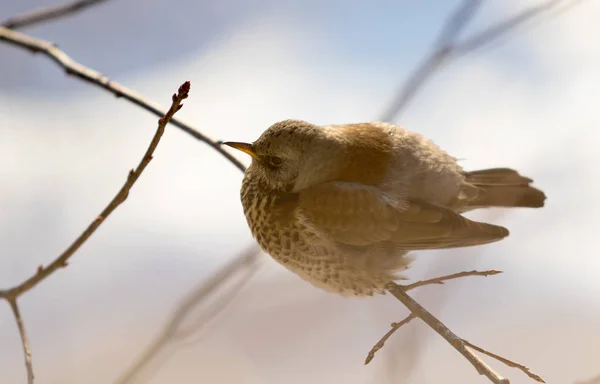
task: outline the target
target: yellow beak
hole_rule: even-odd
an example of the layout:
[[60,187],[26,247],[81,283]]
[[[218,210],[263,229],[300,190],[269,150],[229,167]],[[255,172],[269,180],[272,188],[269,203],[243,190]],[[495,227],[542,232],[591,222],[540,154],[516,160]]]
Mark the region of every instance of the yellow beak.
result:
[[251,144],[240,142],[224,142],[223,145],[226,145],[238,150],[239,150],[250,155],[251,156],[256,159],[257,157],[256,153],[254,152]]

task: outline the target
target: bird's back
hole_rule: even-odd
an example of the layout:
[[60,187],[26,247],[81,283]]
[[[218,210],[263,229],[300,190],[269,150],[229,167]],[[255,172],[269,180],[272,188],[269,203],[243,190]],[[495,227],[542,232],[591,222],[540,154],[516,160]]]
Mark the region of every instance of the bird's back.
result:
[[[352,138],[347,140],[347,153],[353,154],[343,161],[347,166],[349,176],[338,180],[377,186],[398,207],[404,206],[407,200],[416,199],[437,205],[449,207],[453,206],[462,193],[468,193],[472,188],[464,183],[464,172],[455,159],[430,140],[418,133],[409,131],[389,123],[374,122],[324,127],[339,135],[345,135]],[[366,173],[371,177],[363,177]]]

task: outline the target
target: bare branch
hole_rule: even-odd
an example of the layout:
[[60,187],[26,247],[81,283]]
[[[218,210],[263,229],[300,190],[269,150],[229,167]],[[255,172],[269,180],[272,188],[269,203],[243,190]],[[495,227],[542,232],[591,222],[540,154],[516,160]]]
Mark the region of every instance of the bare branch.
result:
[[0,24],[3,27],[12,29],[16,29],[46,22],[74,14],[83,10],[88,7],[102,3],[108,0],[77,0],[74,1],[55,6],[39,8],[23,14],[11,17]]
[[453,274],[431,279],[416,282],[411,284],[405,285],[403,287],[405,291],[411,290],[422,286],[434,284],[444,284],[445,281],[469,276],[483,276],[485,277],[502,273],[502,271],[496,270],[490,270],[480,271],[472,270]]
[[190,82],[185,82],[179,89],[177,94],[173,94],[171,107],[159,120],[156,132],[148,148],[136,169],[129,172],[126,182],[111,201],[103,210],[100,214],[68,248],[52,262],[47,267],[39,266],[36,273],[31,277],[15,287],[5,290],[0,291],[0,298],[4,298],[10,301],[15,299],[22,294],[33,288],[41,281],[60,268],[66,267],[69,259],[85,242],[117,207],[127,199],[129,192],[139,177],[151,160],[153,153],[157,146],[164,132],[166,124],[171,120],[173,116],[182,106],[182,101],[187,98],[190,88]]
[[[146,99],[132,90],[116,82],[110,80],[104,75],[75,61],[62,51],[57,48],[50,42],[35,38],[29,36],[0,26],[0,41],[4,41],[17,47],[29,50],[34,53],[40,53],[49,58],[65,70],[67,74],[74,76],[84,81],[98,86],[113,94],[117,97],[121,97],[158,116],[163,116],[165,113],[160,106]],[[174,118],[169,121],[183,131],[189,134],[196,139],[208,145],[222,155],[239,169],[244,172],[245,166],[232,155],[222,148],[219,143],[191,127],[190,125]]]
[[16,296],[7,300],[10,306],[15,319],[20,334],[24,356],[25,365],[27,373],[27,384],[34,384],[34,376],[31,353],[29,342],[26,331],[18,305]]
[[531,372],[529,368],[525,366],[512,361],[490,352],[471,343],[463,339],[463,341],[468,347],[473,349],[479,352],[495,359],[512,368],[516,368],[522,371],[528,376],[533,379],[541,383],[545,383],[545,381],[539,376]]
[[408,295],[403,287],[394,283],[390,283],[386,287],[388,291],[408,308],[412,314],[424,321],[432,329],[441,336],[469,361],[481,375],[485,375],[489,380],[495,384],[509,384],[509,380],[501,376],[493,370],[479,358],[468,349],[466,343],[449,329],[440,321],[428,311]]
[[406,318],[401,321],[397,323],[392,323],[391,328],[372,348],[369,352],[364,364],[366,365],[370,363],[374,357],[376,352],[380,350],[385,344],[385,343],[394,332],[404,325],[408,323],[415,318],[415,314],[411,313]]
[[[469,276],[488,276],[498,274],[503,272],[496,270],[479,271],[473,270],[471,271],[461,272],[436,278],[420,281],[406,285],[401,285],[405,292],[406,291],[427,285],[438,284],[444,284],[445,281]],[[365,361],[365,365],[369,363],[374,357],[375,353],[383,347],[385,343],[391,336],[395,332],[403,325],[411,321],[416,316],[412,313],[399,323],[392,323],[391,328],[378,342],[370,351]]]
[[[200,304],[212,293],[235,273],[241,269],[245,269],[249,272],[241,279],[245,282],[252,277],[254,273],[260,250],[254,245],[215,273],[212,277],[190,292],[179,304],[159,334],[128,369],[116,380],[114,384],[128,384],[163,350],[165,346],[176,338],[185,337],[191,333],[191,329],[186,329],[181,326],[195,308]],[[231,289],[226,300],[217,307],[213,307],[206,311],[201,323],[196,322],[194,326],[194,332],[198,332],[199,328],[217,315],[225,308],[226,304],[232,300],[242,287],[239,283]]]

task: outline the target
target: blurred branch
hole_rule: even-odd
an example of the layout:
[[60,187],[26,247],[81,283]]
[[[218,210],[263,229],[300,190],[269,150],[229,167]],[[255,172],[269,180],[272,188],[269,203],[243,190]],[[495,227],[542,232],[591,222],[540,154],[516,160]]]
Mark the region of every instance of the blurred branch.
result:
[[[482,276],[486,277],[492,275],[502,273],[502,271],[494,270],[479,271],[474,270],[468,271],[426,280],[420,281],[410,284],[402,286],[405,292],[422,286],[436,284],[444,284],[445,281],[469,276]],[[375,353],[383,347],[385,343],[395,331],[415,318],[415,314],[411,313],[410,315],[398,323],[392,323],[392,329],[385,334],[369,352],[365,361],[365,365],[369,364],[375,356]]]
[[26,331],[19,308],[17,302],[17,298],[9,298],[8,302],[10,306],[18,328],[20,334],[24,356],[25,363],[27,375],[27,384],[34,384],[34,375],[31,354],[30,346]]
[[[0,27],[0,41],[4,41],[17,47],[28,50],[34,53],[40,53],[49,58],[65,70],[67,74],[74,76],[84,81],[100,87],[115,95],[117,97],[121,97],[158,116],[163,116],[165,113],[160,106],[146,99],[132,90],[116,82],[110,80],[104,75],[75,61],[64,52],[56,47],[50,42],[35,38],[9,29],[4,27]],[[169,122],[196,139],[208,145],[222,155],[239,169],[244,172],[245,166],[238,160],[221,147],[219,143],[191,127],[190,125],[177,119],[173,119]]]
[[11,29],[16,29],[26,27],[37,24],[68,16],[81,11],[91,6],[105,2],[108,0],[78,0],[54,6],[40,8],[15,16],[9,18],[0,24],[3,27]]
[[[509,380],[501,376],[495,372],[483,361],[469,350],[468,347],[475,348],[479,351],[484,351],[488,355],[495,358],[500,358],[502,362],[510,361],[495,355],[494,355],[465,341],[456,335],[440,321],[428,311],[408,295],[404,287],[395,283],[391,283],[386,286],[388,291],[408,308],[414,316],[419,318],[425,322],[428,326],[441,336],[470,362],[481,375],[485,375],[489,380],[495,384],[510,384]],[[540,382],[544,382],[538,375],[530,374],[528,370],[524,370],[529,376]],[[523,366],[519,365],[518,368],[522,370]]]
[[409,76],[408,79],[401,88],[401,90],[382,114],[379,120],[387,122],[391,122],[399,115],[401,111],[416,94],[430,76],[441,66],[451,53],[455,39],[457,39],[460,33],[466,26],[481,4],[481,0],[464,0],[454,13],[443,25],[433,50],[429,56],[425,58]]
[[[129,384],[169,343],[198,332],[201,327],[221,312],[233,299],[243,286],[255,273],[258,259],[260,253],[256,246],[252,246],[239,256],[216,272],[211,278],[190,292],[180,303],[174,311],[162,330],[149,347],[145,349],[141,355],[118,379],[114,384]],[[199,306],[204,300],[235,273],[243,268],[247,272],[241,279],[239,284],[234,285],[215,305],[204,312],[203,316],[193,322],[192,327],[184,328],[184,323],[190,316],[193,310]]]
[[60,268],[66,267],[69,259],[89,238],[114,210],[126,200],[131,189],[151,160],[154,152],[164,132],[166,125],[177,111],[183,106],[182,101],[187,98],[190,88],[190,82],[188,81],[179,87],[178,93],[172,96],[172,104],[169,110],[159,120],[157,129],[145,153],[136,168],[129,172],[126,182],[100,214],[67,249],[46,267],[39,266],[35,274],[31,277],[15,287],[0,291],[0,297],[8,301],[15,317],[22,341],[29,384],[33,384],[33,372],[30,349],[23,322],[17,302],[18,297],[31,289],[54,272]]
[[[482,32],[461,42],[458,41],[460,33],[468,24],[475,14],[482,1],[476,0],[464,0],[454,13],[443,25],[432,51],[416,68],[408,77],[407,81],[401,86],[400,90],[377,120],[388,122],[394,121],[431,76],[444,64],[451,59],[471,52],[503,36],[537,16],[549,11],[564,2],[564,0],[551,0],[527,9],[509,19],[487,28]],[[574,2],[578,3],[582,0],[576,0]]]
[[511,18],[490,27],[477,35],[467,39],[455,47],[454,52],[457,55],[466,54],[504,36],[508,33],[513,31],[533,18],[553,9],[558,5],[564,2],[564,0],[551,0],[531,7],[514,16]]

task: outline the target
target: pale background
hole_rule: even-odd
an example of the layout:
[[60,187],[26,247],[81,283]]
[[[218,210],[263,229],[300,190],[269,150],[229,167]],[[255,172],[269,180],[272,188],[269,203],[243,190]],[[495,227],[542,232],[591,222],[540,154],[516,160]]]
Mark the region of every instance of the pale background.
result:
[[[566,384],[600,373],[600,338],[599,177],[600,2],[588,0],[567,13],[531,24],[505,40],[452,63],[438,72],[396,122],[431,137],[470,169],[507,165],[531,177],[549,195],[545,209],[478,214],[479,219],[492,216],[512,231],[504,242],[462,251],[422,253],[408,277],[415,279],[476,268],[505,270],[505,274],[487,278],[471,278],[423,289],[415,296],[458,334],[472,342],[529,366],[549,383]],[[114,0],[76,16],[23,31],[56,43],[73,57],[165,106],[184,79],[192,81],[192,92],[179,116],[214,138],[251,142],[271,123],[288,117],[320,123],[366,122],[380,115],[407,75],[429,49],[442,23],[457,1],[202,1]],[[240,172],[215,152],[173,127],[168,128],[148,169],[134,187],[129,198],[71,260],[69,268],[56,273],[19,300],[30,337],[38,384],[112,383],[147,344],[183,294],[252,242],[239,202]],[[112,197],[145,150],[157,124],[155,116],[68,76],[46,59],[0,43],[0,287],[9,287],[23,280],[62,251]],[[263,255],[261,271],[201,337],[180,348],[157,370],[146,372],[139,382],[152,383],[477,383],[485,382],[465,359],[434,333],[416,322],[402,329],[369,366],[362,366],[365,355],[392,322],[402,319],[408,312],[389,296],[360,300],[333,296],[311,287]],[[25,382],[20,341],[8,305],[0,306],[0,384]],[[466,35],[509,16],[534,1],[487,1]],[[0,1],[0,19],[54,1]],[[514,383],[530,382],[522,373],[487,360]]]

